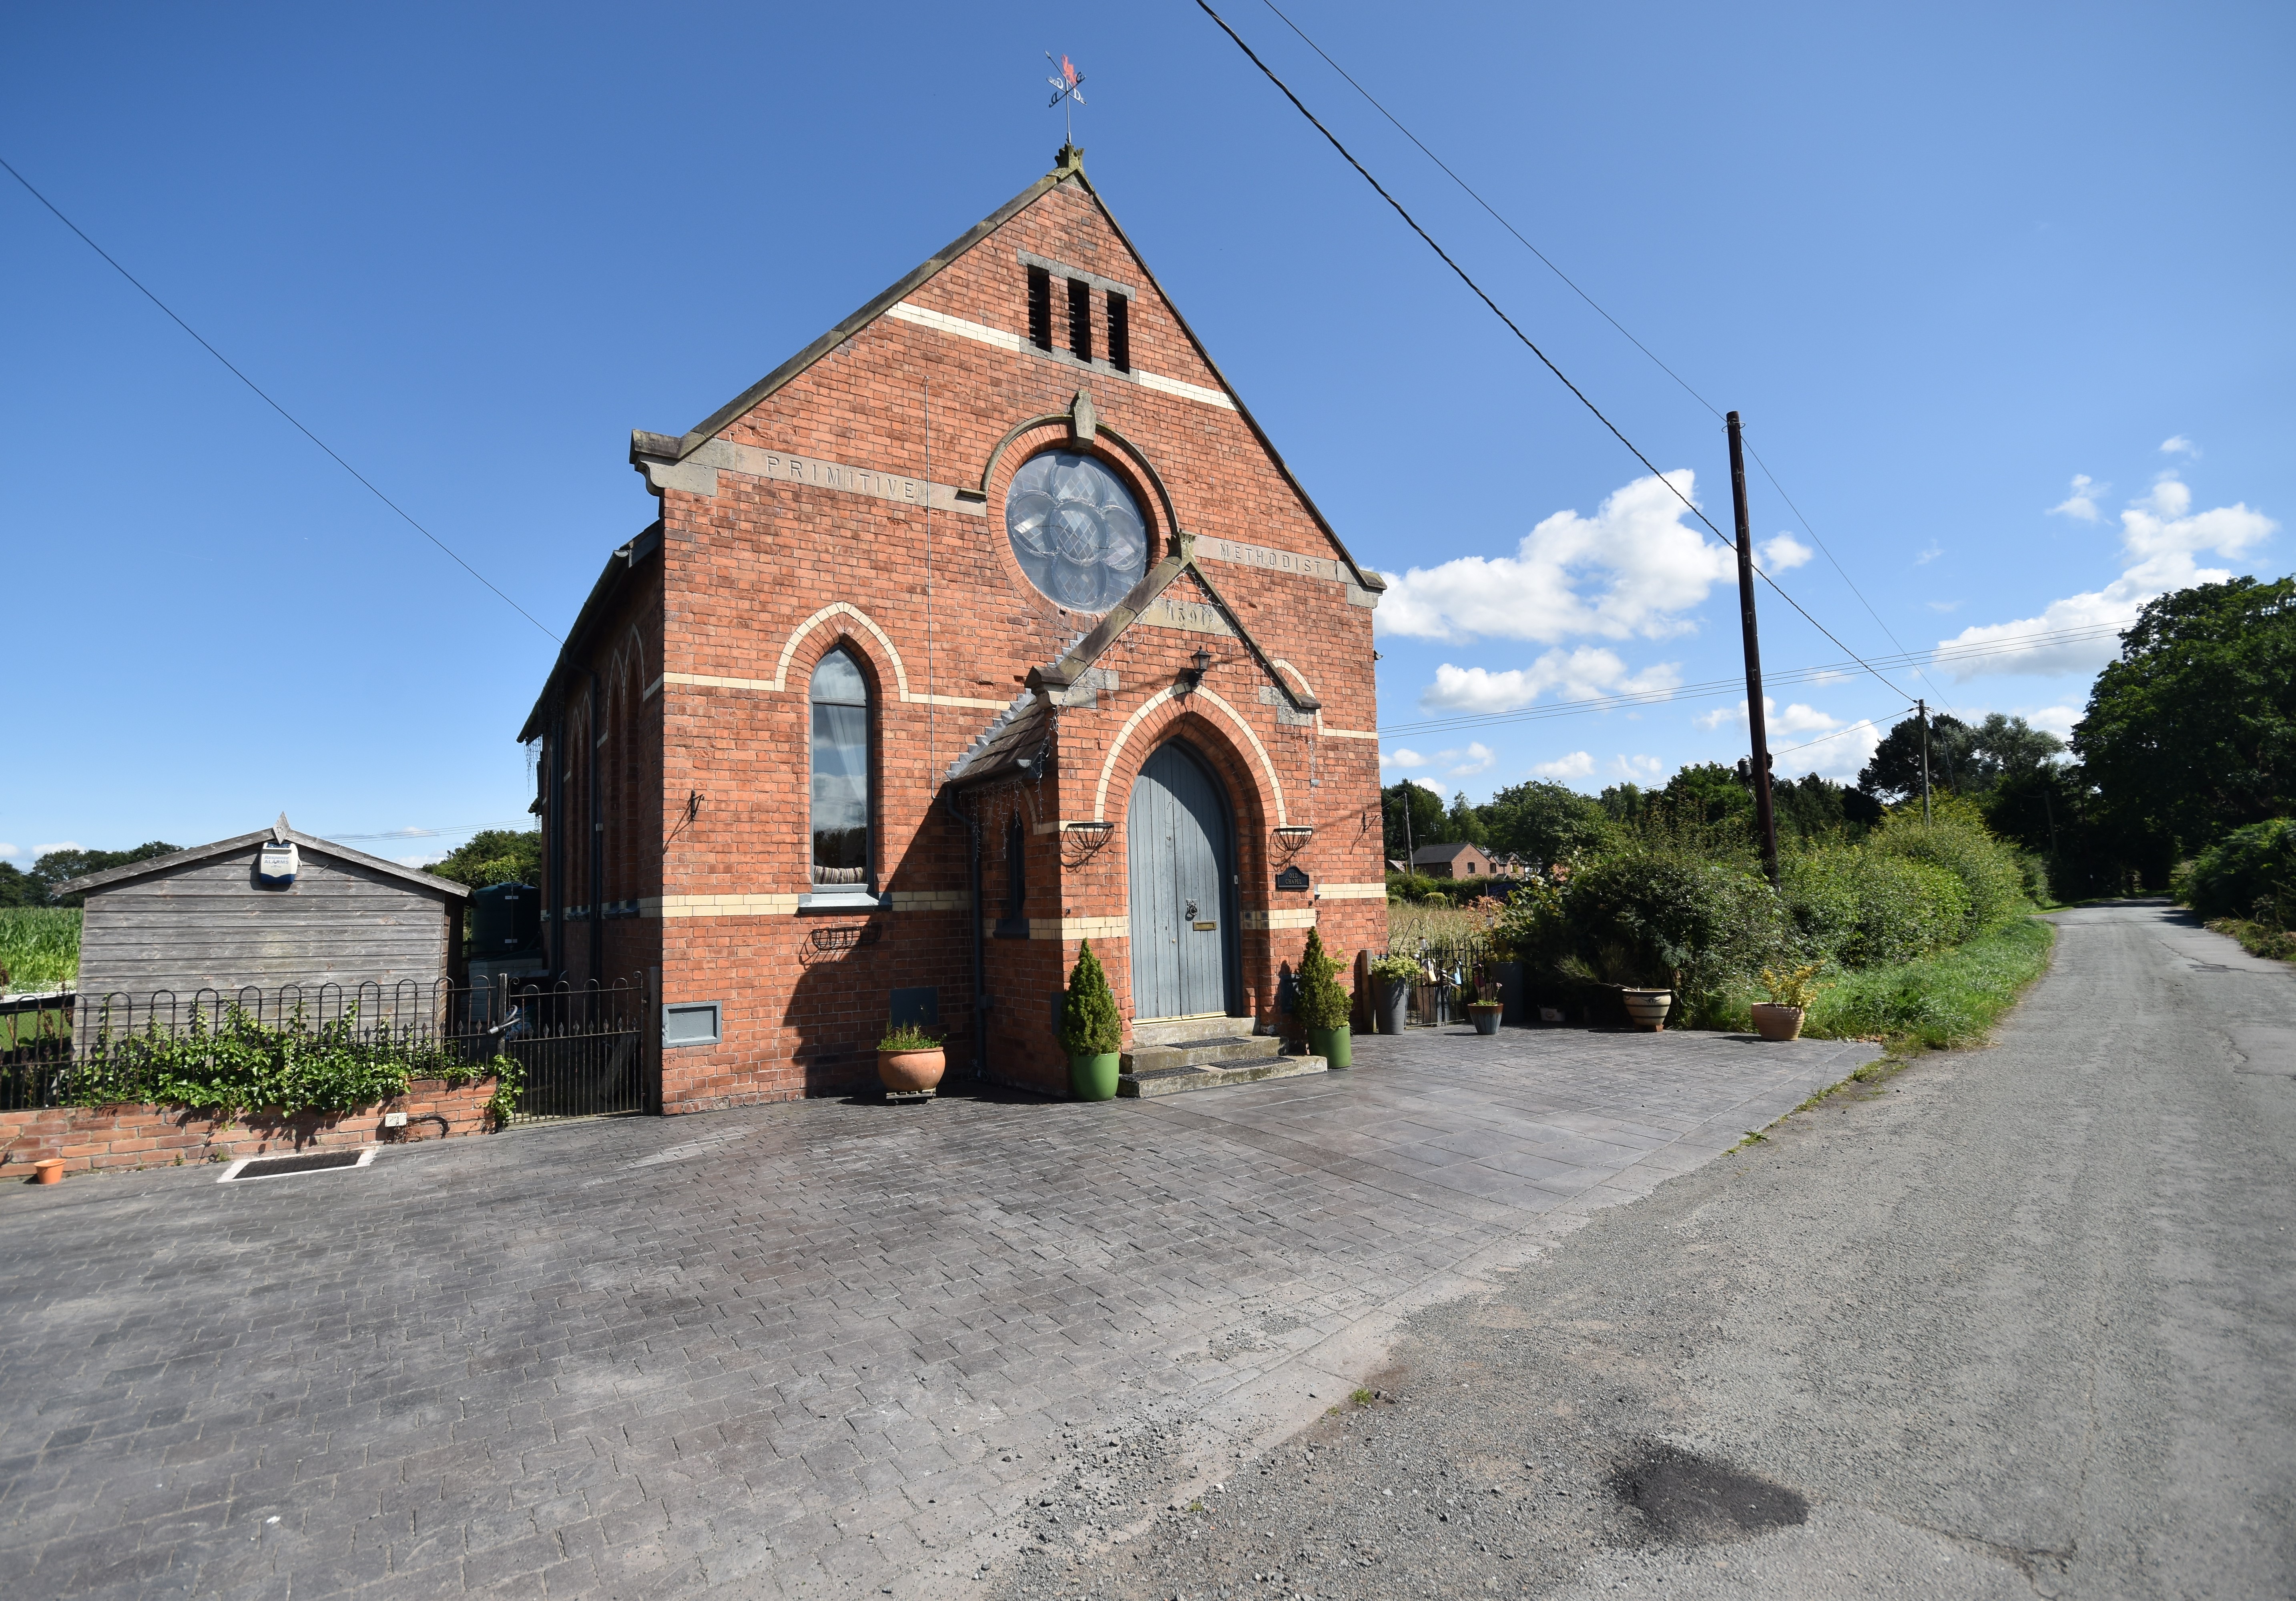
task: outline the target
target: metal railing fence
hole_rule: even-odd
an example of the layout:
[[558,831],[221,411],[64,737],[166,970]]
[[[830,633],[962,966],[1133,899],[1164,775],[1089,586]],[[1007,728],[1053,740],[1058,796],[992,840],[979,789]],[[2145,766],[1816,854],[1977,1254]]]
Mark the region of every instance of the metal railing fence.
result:
[[644,978],[570,985],[504,976],[472,987],[443,981],[300,986],[138,994],[68,991],[0,998],[0,1111],[158,1101],[209,1104],[192,1097],[211,1094],[248,1109],[348,1110],[341,1102],[401,1080],[482,1077],[499,1055],[519,1063],[516,1122],[645,1109],[644,1030],[655,1017]]

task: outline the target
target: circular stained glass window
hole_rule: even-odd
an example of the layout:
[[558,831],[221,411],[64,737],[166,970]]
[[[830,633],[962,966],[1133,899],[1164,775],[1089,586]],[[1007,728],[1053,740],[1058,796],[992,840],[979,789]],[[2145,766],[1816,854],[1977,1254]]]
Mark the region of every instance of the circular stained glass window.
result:
[[1007,493],[1006,522],[1013,552],[1033,585],[1062,606],[1089,612],[1106,612],[1136,584],[1145,571],[1147,538],[1135,497],[1113,474],[1093,457],[1070,450],[1053,450],[1032,457],[1017,471]]

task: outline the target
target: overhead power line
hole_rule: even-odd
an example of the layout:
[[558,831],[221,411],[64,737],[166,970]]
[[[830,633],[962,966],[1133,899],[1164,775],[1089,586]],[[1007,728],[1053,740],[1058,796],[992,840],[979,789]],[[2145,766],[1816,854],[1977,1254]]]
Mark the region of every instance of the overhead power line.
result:
[[[1725,414],[1613,316],[1402,122],[1271,0],[1262,0],[1268,9],[1401,134],[1568,288],[1694,400],[1719,421]],[[1745,447],[1802,528],[1896,649],[1903,653],[1902,644],[1791,497],[1751,439]]]
[[10,163],[0,158],[1,167],[78,238],[267,405],[390,509],[547,636],[562,645],[563,641],[393,500],[246,374],[94,240]]
[[[1215,21],[1247,57],[1294,106],[1300,112],[1326,140],[1332,147],[1397,213],[1406,223],[1437,255],[1510,331],[1528,349],[1538,358],[1541,362],[1603,425],[1655,477],[1669,489],[1693,515],[1710,530],[1712,535],[1725,546],[1734,549],[1734,541],[1727,536],[1724,535],[1718,526],[1668,478],[1632,440],[1596,406],[1590,398],[1564,374],[1559,367],[1498,305],[1496,301],[1443,248],[1432,236],[1379,182],[1370,172],[1347,148],[1314,114],[1288,86],[1250,47],[1229,23],[1208,4],[1208,0],[1197,0],[1200,8]],[[1892,683],[1878,670],[1872,668],[1854,651],[1823,625],[1804,607],[1787,592],[1769,575],[1757,565],[1753,570],[1773,591],[1814,628],[1852,659],[1860,667],[1872,673],[1877,680],[1886,685],[1894,692],[1898,691],[1899,686]],[[1689,390],[1691,393],[1711,409],[1710,403],[1705,402],[1702,397],[1697,397],[1695,390]],[[1640,346],[1639,341],[1634,341],[1649,355],[1647,349]],[[1614,319],[1608,319],[1612,321],[1614,326],[1618,326]],[[1828,560],[1833,561],[1829,551]],[[1632,334],[1628,334],[1628,339],[1632,340]],[[1660,365],[1663,369],[1664,364],[1660,361]],[[1658,360],[1653,355],[1651,359]],[[1581,294],[1584,299],[1584,291],[1580,290]],[[1589,304],[1595,304],[1589,298]],[[1318,49],[1317,53],[1321,55],[1322,52]],[[1685,389],[1690,388],[1685,382]],[[1327,62],[1330,57],[1324,56]],[[1566,276],[1565,283],[1570,282]],[[1595,309],[1601,310],[1598,305]],[[1603,313],[1606,318],[1609,314]],[[1533,246],[1534,253],[1538,253]],[[1414,143],[1418,144],[1414,137]],[[1626,331],[1621,327],[1622,333]]]

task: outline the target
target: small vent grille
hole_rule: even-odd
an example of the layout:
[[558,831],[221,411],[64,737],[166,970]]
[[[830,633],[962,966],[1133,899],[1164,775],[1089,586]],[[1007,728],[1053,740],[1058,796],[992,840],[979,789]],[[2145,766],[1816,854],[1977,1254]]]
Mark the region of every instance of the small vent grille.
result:
[[1032,267],[1028,269],[1028,289],[1029,335],[1032,343],[1040,349],[1048,352],[1054,349],[1051,326],[1051,298],[1050,274],[1045,269]]
[[1129,305],[1128,297],[1111,291],[1107,296],[1109,364],[1118,371],[1130,373],[1128,316]]
[[1089,363],[1092,358],[1093,348],[1091,308],[1092,291],[1090,284],[1083,280],[1070,279],[1067,281],[1070,341],[1071,351],[1079,360]]

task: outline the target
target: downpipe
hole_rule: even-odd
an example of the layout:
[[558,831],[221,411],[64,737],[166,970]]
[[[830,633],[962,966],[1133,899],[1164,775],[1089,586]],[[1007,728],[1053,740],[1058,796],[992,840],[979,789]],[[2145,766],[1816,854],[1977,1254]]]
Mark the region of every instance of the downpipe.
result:
[[945,803],[950,815],[966,828],[968,842],[974,1051],[974,1080],[985,1080],[988,1044],[988,1014],[990,1002],[985,986],[985,939],[982,930],[982,848],[979,817],[960,805],[954,787],[945,790]]

